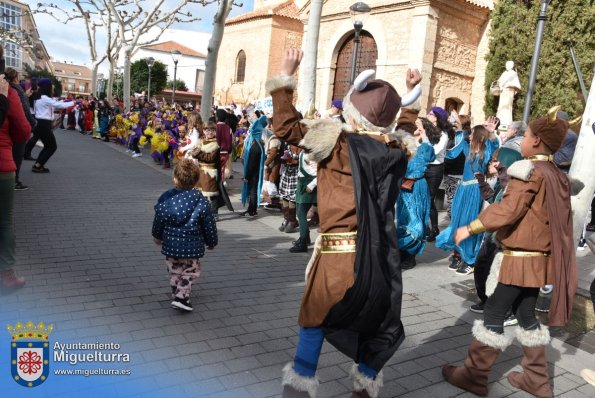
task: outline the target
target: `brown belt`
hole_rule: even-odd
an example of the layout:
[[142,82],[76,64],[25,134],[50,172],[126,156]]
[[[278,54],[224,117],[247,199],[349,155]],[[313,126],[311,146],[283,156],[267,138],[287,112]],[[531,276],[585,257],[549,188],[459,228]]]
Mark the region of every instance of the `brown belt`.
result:
[[352,253],[356,251],[357,232],[346,232],[342,233],[321,233],[321,253]]

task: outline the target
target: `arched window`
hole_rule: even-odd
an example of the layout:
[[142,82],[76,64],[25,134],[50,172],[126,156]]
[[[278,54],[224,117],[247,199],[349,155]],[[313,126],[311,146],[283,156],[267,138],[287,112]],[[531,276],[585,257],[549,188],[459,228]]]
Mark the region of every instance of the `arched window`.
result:
[[242,50],[241,49],[237,56],[236,61],[236,67],[235,82],[238,83],[243,83],[245,78],[246,56],[244,51]]

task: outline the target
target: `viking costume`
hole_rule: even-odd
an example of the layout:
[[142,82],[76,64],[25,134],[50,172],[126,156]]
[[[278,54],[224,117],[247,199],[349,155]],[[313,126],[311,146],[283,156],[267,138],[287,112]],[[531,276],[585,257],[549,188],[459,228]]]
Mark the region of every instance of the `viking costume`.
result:
[[303,120],[292,104],[295,82],[292,77],[278,77],[267,82],[267,90],[272,95],[274,115],[274,133],[289,144],[298,145],[309,154],[310,159],[318,163],[317,180],[321,235],[316,240],[314,253],[307,268],[307,281],[302,301],[298,322],[300,326],[298,346],[294,362],[283,369],[284,397],[315,397],[318,384],[315,374],[321,347],[324,338],[357,363],[352,370],[355,395],[376,397],[382,384],[382,368],[405,338],[400,318],[402,289],[394,210],[401,180],[406,170],[407,156],[400,148],[395,137],[388,134],[394,128],[396,116],[401,104],[401,98],[390,84],[381,80],[366,81],[372,76],[365,71],[356,81],[343,102],[346,115],[359,123],[366,131],[352,131],[349,127],[331,119]]
[[292,233],[297,231],[298,223],[296,216],[296,209],[295,194],[297,186],[299,155],[301,149],[294,145],[287,145],[283,155],[281,159],[283,162],[279,186],[279,195],[283,201],[282,210],[284,216],[284,220],[279,228],[280,232]]
[[[507,171],[511,179],[501,202],[490,206],[468,225],[469,234],[476,235],[485,231],[497,231],[495,236],[503,251],[497,254],[486,286],[486,292],[489,297],[484,308],[484,321],[476,321],[473,327],[473,338],[463,367],[448,366],[443,367],[443,375],[448,382],[480,396],[487,396],[488,375],[497,357],[512,342],[503,333],[503,323],[506,312],[511,306],[519,322],[517,337],[522,346],[524,355],[521,364],[524,372],[512,372],[507,376],[511,385],[539,397],[553,397],[549,381],[545,348],[550,342],[549,330],[536,319],[534,309],[540,287],[549,284],[555,285],[549,316],[549,326],[562,326],[569,320],[577,284],[576,258],[574,249],[569,179],[552,162],[553,156],[539,154],[513,164]],[[559,148],[567,131],[567,122],[556,118],[555,107],[549,115],[531,122],[528,128],[553,152]]]
[[271,135],[265,144],[266,157],[265,162],[265,169],[264,174],[265,186],[270,199],[270,205],[266,207],[275,208],[281,208],[279,197],[278,186],[280,177],[281,163],[281,142],[275,135]]
[[218,185],[218,172],[220,163],[219,147],[216,136],[211,138],[204,138],[196,143],[190,155],[198,162],[199,172],[198,188],[202,195],[209,199],[211,203],[211,208],[214,215],[217,216],[219,207],[217,198],[219,194]]

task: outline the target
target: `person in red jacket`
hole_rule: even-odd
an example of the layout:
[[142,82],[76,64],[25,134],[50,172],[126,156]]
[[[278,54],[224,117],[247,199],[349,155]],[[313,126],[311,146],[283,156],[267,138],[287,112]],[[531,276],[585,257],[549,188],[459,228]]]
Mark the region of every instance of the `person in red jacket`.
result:
[[0,77],[0,204],[0,251],[0,287],[7,289],[17,288],[25,285],[25,279],[16,275],[13,268],[16,261],[15,252],[15,238],[13,224],[14,185],[16,166],[12,154],[12,144],[21,144],[27,141],[31,133],[31,126],[27,120],[18,94],[14,88],[10,87],[3,74]]

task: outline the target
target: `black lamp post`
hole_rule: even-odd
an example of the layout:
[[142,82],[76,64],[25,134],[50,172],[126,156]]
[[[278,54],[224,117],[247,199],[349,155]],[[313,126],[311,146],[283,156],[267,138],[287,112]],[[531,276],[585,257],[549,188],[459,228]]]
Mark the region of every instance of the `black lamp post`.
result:
[[180,59],[181,59],[182,53],[178,50],[173,50],[171,53],[172,58],[174,63],[174,75],[172,93],[172,105],[173,105],[175,101],[176,83],[177,66]]
[[355,33],[352,65],[350,83],[353,84],[356,76],[356,67],[359,48],[359,36],[362,29],[365,21],[367,17],[371,12],[371,8],[366,4],[362,2],[357,2],[350,6],[350,14],[354,27]]
[[532,58],[531,67],[527,92],[525,99],[522,121],[527,125],[531,106],[536,77],[540,49],[543,37],[544,27],[547,20],[547,8],[551,0],[542,0],[541,3],[540,12],[537,19],[537,30],[534,50]]
[[154,65],[155,60],[153,57],[149,57],[147,58],[146,59],[146,63],[148,67],[149,71],[148,81],[147,100],[150,101],[150,97],[151,81],[151,70],[153,65]]

